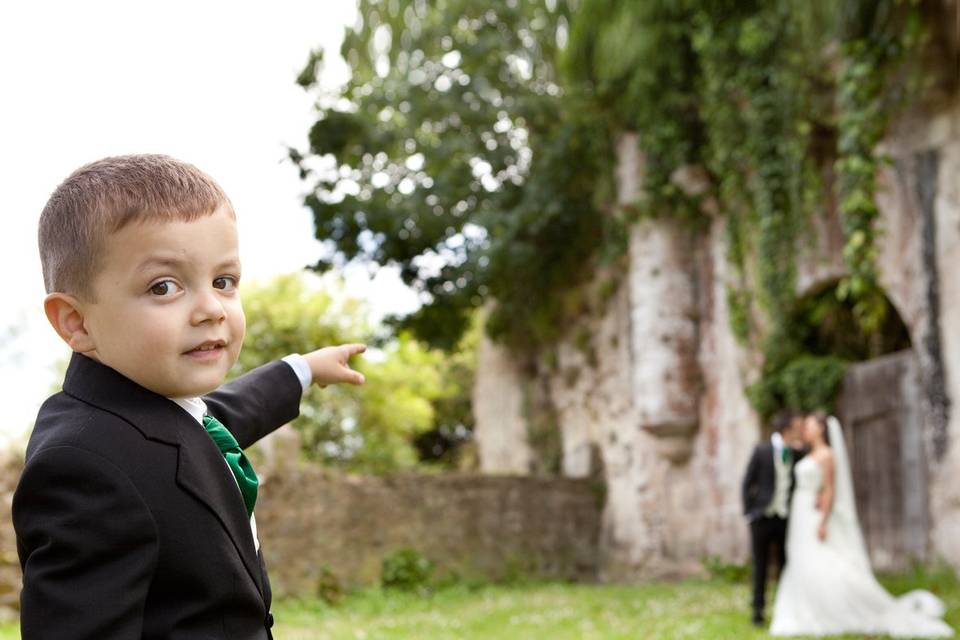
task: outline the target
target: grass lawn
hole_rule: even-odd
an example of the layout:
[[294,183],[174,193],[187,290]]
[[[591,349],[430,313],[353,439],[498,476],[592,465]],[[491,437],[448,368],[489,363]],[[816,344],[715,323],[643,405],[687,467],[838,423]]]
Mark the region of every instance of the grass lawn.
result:
[[[331,607],[318,600],[288,600],[276,603],[274,610],[277,621],[276,636],[279,640],[382,640],[397,639],[428,640],[492,640],[695,639],[702,640],[767,638],[767,634],[751,627],[748,621],[749,586],[714,580],[690,580],[682,582],[627,586],[603,586],[548,583],[474,587],[460,586],[445,588],[428,597],[369,589],[350,595],[339,607]],[[936,591],[948,604],[947,622],[960,629],[960,584],[951,573],[917,573],[882,580],[894,594],[920,586]],[[0,626],[0,638],[20,638],[15,625]]]

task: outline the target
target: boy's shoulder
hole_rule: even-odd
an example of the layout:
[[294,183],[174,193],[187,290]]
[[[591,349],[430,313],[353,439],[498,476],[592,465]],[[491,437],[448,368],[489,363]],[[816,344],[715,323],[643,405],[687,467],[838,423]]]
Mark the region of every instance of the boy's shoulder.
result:
[[[49,398],[41,408],[27,446],[23,469],[14,496],[14,503],[22,516],[36,505],[36,496],[60,496],[66,490],[63,485],[73,485],[83,499],[73,503],[72,508],[87,508],[84,501],[96,495],[106,502],[145,506],[150,509],[163,504],[167,494],[178,482],[180,454],[174,438],[155,438],[151,436],[162,431],[160,427],[165,420],[163,416],[154,425],[154,431],[137,423],[139,416],[149,416],[156,410],[152,407],[137,407],[135,415],[126,410],[122,403],[112,406],[101,406],[64,390]],[[170,405],[175,420],[178,411],[190,419],[178,406],[168,400],[157,397]],[[166,422],[167,432],[175,432],[178,424]]]
[[[220,454],[204,431],[190,414],[171,400],[146,389],[111,368],[79,354],[74,354],[68,367],[62,391],[48,399],[39,413],[27,450],[27,464],[39,452],[55,446],[79,447],[121,461],[124,467],[132,460],[140,464],[155,464],[150,459],[185,447],[192,456]],[[248,446],[273,429],[297,417],[302,389],[300,380],[289,365],[274,361],[222,387],[204,398],[210,413],[226,424],[243,447]],[[176,467],[176,453],[172,461]]]
[[25,461],[28,465],[32,458],[43,451],[61,447],[83,449],[111,460],[137,458],[139,449],[148,444],[141,430],[128,420],[104,407],[97,406],[64,392],[60,392],[47,399],[41,407],[28,442]]
[[41,452],[56,447],[71,447],[86,450],[126,467],[144,462],[141,458],[155,451],[156,444],[176,444],[174,424],[185,416],[182,410],[169,400],[140,387],[114,370],[79,354],[74,354],[68,367],[62,391],[48,398],[39,411],[27,448],[26,463]]

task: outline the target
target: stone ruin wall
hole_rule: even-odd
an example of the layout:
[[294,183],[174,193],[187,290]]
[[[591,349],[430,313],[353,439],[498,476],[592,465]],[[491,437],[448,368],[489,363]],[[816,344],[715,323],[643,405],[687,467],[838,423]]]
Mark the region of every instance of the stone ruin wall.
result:
[[[929,460],[935,461],[930,470],[931,482],[932,552],[960,568],[960,98],[938,109],[910,114],[899,123],[885,149],[896,162],[886,174],[887,198],[882,202],[885,219],[900,223],[900,229],[911,231],[900,238],[899,246],[912,247],[913,258],[902,266],[892,259],[884,264],[883,275],[892,293],[891,297],[906,319],[919,357],[924,391],[928,393],[924,418]],[[896,246],[897,235],[890,232],[890,244]],[[932,318],[931,307],[938,312]]]
[[[300,442],[290,427],[283,427],[250,450],[262,485],[257,507],[259,533],[274,593],[278,596],[317,597],[321,583],[329,585],[329,573],[344,589],[379,584],[383,558],[403,548],[413,548],[435,563],[437,578],[458,576],[467,580],[498,580],[516,578],[592,581],[597,577],[602,498],[595,482],[568,478],[499,477],[470,474],[405,474],[382,477],[341,474],[311,463],[299,462]],[[21,575],[10,511],[13,491],[23,466],[22,452],[6,451],[0,453],[0,622],[18,618]],[[562,523],[555,523],[555,513],[565,514]]]
[[[744,557],[747,549],[740,515],[739,476],[760,429],[740,386],[740,368],[747,358],[727,327],[723,274],[727,271],[721,222],[704,238],[696,239],[654,224],[637,226],[632,232],[629,271],[599,317],[587,319],[585,328],[593,338],[587,351],[572,336],[556,346],[556,367],[544,367],[562,438],[564,476],[585,477],[600,471],[608,484],[601,544],[601,577],[612,581],[639,577],[683,575],[698,571],[704,556]],[[618,183],[622,200],[629,201],[638,197],[643,161],[632,138],[623,139]],[[478,419],[477,441],[498,440],[504,449],[515,429]],[[493,473],[502,471],[502,462],[486,457],[480,446],[481,470]],[[486,359],[482,351],[478,366],[478,381],[487,377]],[[500,404],[503,394],[522,392],[518,388],[500,390]],[[476,403],[495,401],[477,393]],[[599,459],[602,469],[591,468]]]
[[[515,578],[592,581],[597,574],[600,497],[590,481],[562,478],[502,477],[461,474],[406,474],[386,477],[352,476],[330,473],[315,465],[293,465],[267,481],[257,510],[263,549],[276,594],[309,596],[315,594],[324,570],[329,570],[346,586],[379,584],[383,558],[403,548],[413,548],[436,564],[438,578],[454,576],[469,580],[499,580]],[[555,513],[564,513],[563,522],[556,522]]]
[[[729,561],[745,561],[748,555],[747,531],[740,513],[740,482],[748,457],[762,429],[743,392],[759,371],[759,354],[737,343],[727,320],[725,280],[729,271],[722,218],[717,217],[708,232],[693,242],[666,222],[643,222],[632,231],[628,273],[600,316],[586,319],[556,346],[556,366],[543,366],[563,443],[563,474],[573,477],[590,476],[599,457],[607,487],[601,542],[601,575],[608,580],[695,573],[706,556],[718,556]],[[929,558],[943,558],[960,568],[960,412],[946,405],[960,403],[960,243],[960,103],[952,101],[930,111],[908,113],[895,124],[881,150],[894,161],[880,172],[878,194],[883,230],[879,247],[880,281],[908,328],[920,365],[926,401],[920,415],[928,446],[932,528]],[[801,295],[843,275],[842,232],[829,202],[798,253],[798,287]],[[619,150],[618,191],[625,202],[638,198],[644,162],[633,139],[625,138]],[[498,448],[531,451],[516,423],[526,418],[520,412],[503,424],[478,418],[477,442],[496,442]],[[503,380],[496,399],[477,392],[475,402],[479,405],[523,393]],[[505,471],[488,447],[480,446],[481,470],[495,473]],[[489,373],[485,365],[497,348],[488,344],[478,363],[478,391]],[[586,329],[591,336],[592,361],[573,337]],[[949,443],[940,463],[934,452],[939,443]]]

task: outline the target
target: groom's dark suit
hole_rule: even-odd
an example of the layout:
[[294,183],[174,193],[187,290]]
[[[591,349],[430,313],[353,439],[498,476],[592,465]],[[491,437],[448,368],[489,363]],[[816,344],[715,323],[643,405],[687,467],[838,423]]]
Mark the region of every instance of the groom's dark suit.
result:
[[[52,397],[42,406],[27,449],[25,467],[13,500],[13,516],[24,580],[20,606],[23,640],[47,639],[264,640],[271,637],[270,588],[261,554],[256,549],[242,497],[220,451],[197,421],[172,401],[143,388],[112,369],[74,353],[61,392]],[[288,364],[278,361],[255,370],[205,397],[209,413],[227,426],[244,448],[298,415],[302,386]]]
[[[782,571],[785,562],[786,518],[767,513],[777,489],[776,456],[777,450],[770,441],[765,441],[755,447],[746,471],[742,486],[743,509],[750,526],[754,572],[753,599],[754,621],[762,620],[765,603],[765,591],[769,553],[772,546],[776,546],[778,568]],[[788,506],[794,483],[793,467],[798,459],[802,458],[803,453],[789,449],[791,458],[791,465],[787,481],[789,485],[786,496]]]
[[748,465],[742,486],[744,514],[750,521],[763,517],[772,500],[776,486],[775,448],[769,440],[756,445]]

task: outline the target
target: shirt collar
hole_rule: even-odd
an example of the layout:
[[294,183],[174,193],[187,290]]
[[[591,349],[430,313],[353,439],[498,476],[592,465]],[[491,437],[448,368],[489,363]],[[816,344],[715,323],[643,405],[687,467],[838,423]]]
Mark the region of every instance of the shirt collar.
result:
[[187,398],[171,398],[169,399],[182,408],[196,420],[198,424],[203,424],[203,418],[207,411],[207,407],[204,401],[199,397],[191,397]]
[[778,450],[784,448],[784,442],[782,436],[779,432],[774,432],[771,436],[771,442],[774,448]]

